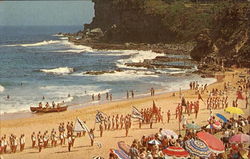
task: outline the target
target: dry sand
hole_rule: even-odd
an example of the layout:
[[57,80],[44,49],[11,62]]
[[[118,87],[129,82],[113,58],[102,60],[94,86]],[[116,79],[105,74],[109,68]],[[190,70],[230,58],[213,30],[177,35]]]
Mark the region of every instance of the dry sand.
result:
[[[109,150],[111,148],[117,148],[117,141],[125,141],[129,144],[131,144],[132,140],[141,138],[144,135],[149,135],[158,132],[159,128],[171,129],[178,132],[178,122],[175,118],[175,108],[180,101],[178,92],[176,92],[176,96],[172,98],[172,93],[160,94],[153,97],[145,97],[137,99],[113,102],[100,105],[86,107],[73,110],[69,110],[65,112],[36,115],[29,117],[19,119],[5,120],[0,120],[1,124],[0,137],[7,133],[7,137],[12,133],[19,137],[23,133],[26,135],[26,141],[25,150],[22,152],[18,152],[14,154],[7,153],[1,156],[5,159],[82,159],[89,159],[94,156],[99,155],[105,158],[108,158]],[[124,114],[131,113],[131,107],[135,105],[138,109],[150,107],[152,106],[152,100],[155,100],[157,106],[160,106],[164,112],[164,122],[155,124],[153,125],[153,129],[149,129],[149,125],[142,125],[142,129],[138,129],[138,124],[134,121],[131,129],[129,131],[129,136],[125,138],[125,130],[104,131],[103,137],[99,138],[98,124],[96,124],[95,136],[96,136],[95,142],[99,143],[103,146],[99,148],[96,143],[93,147],[90,147],[90,140],[88,136],[76,138],[74,147],[73,147],[71,152],[68,152],[67,145],[62,146],[58,145],[57,147],[43,149],[41,153],[39,153],[37,148],[31,148],[31,141],[30,136],[33,131],[37,132],[41,130],[42,134],[45,130],[51,131],[53,127],[57,130],[60,122],[74,121],[78,117],[83,120],[86,121],[89,128],[93,128],[95,119],[96,110],[104,111],[107,115]],[[232,77],[233,72],[226,72],[225,74],[221,73],[216,74],[220,74],[217,82],[209,86],[208,89],[210,90],[214,88],[222,89],[224,82],[230,82],[231,86],[231,91],[229,91],[229,107],[233,100],[236,96],[234,87],[237,87],[236,82],[239,78],[238,76]],[[193,113],[188,119],[189,123],[193,120],[200,125],[205,125],[209,116],[209,112],[203,102],[200,102],[200,111],[196,120]],[[182,92],[187,100],[192,101],[197,100],[197,95],[195,95],[193,90],[188,90]],[[245,111],[245,116],[249,116],[249,110],[245,109],[245,101],[239,101],[239,107]],[[218,110],[213,110],[213,114],[218,112],[223,114],[227,117],[232,117],[232,114],[225,113],[223,109]],[[167,110],[171,110],[171,120],[169,124],[166,123],[166,114]],[[241,69],[236,69],[234,73],[244,72],[246,74],[245,70]],[[206,94],[202,96],[204,100],[208,99]]]

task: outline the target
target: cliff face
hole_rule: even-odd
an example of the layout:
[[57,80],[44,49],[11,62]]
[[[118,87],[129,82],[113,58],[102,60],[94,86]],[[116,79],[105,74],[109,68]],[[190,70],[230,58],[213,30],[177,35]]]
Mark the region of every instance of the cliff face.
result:
[[249,3],[231,2],[212,2],[208,4],[187,3],[182,1],[150,0],[91,0],[94,2],[95,16],[90,24],[85,24],[84,30],[77,35],[83,36],[79,41],[85,42],[104,43],[125,43],[129,42],[140,43],[172,43],[191,42],[196,41],[196,45],[191,52],[191,56],[194,60],[201,61],[207,58],[216,60],[209,60],[211,61],[219,61],[216,59],[224,60],[224,64],[227,66],[231,66],[233,64],[243,64],[243,66],[250,66],[249,45],[250,33],[249,24],[250,15],[249,12]]
[[[87,29],[100,28],[104,32],[104,36],[102,40],[108,42],[143,42],[152,43],[163,42],[168,40],[168,36],[166,36],[168,33],[161,20],[162,18],[158,16],[147,14],[140,7],[144,4],[137,4],[131,0],[124,1],[127,3],[120,3],[115,0],[92,0],[95,4],[95,16],[90,24],[85,25],[85,30]],[[143,0],[141,0],[141,3],[144,3]]]
[[191,57],[197,61],[204,60],[205,64],[210,64],[214,65],[219,59],[219,65],[222,65],[222,61],[225,66],[231,66],[235,64],[239,66],[250,67],[250,51],[249,47],[250,43],[250,35],[249,31],[250,25],[249,21],[250,15],[250,8],[244,5],[231,4],[225,7],[216,15],[211,28],[203,31],[199,33],[196,39],[197,44],[191,52]]

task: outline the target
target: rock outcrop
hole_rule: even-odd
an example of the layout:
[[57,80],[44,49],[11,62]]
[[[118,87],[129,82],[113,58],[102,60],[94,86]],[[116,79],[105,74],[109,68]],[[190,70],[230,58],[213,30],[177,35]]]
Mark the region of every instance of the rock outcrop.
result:
[[219,15],[217,15],[213,25],[215,26],[210,29],[207,29],[198,34],[196,40],[197,44],[191,52],[191,57],[197,61],[201,61],[204,67],[202,68],[205,69],[210,65],[218,65],[215,69],[223,68],[224,66],[229,67],[233,65],[243,66],[246,67],[250,67],[250,51],[249,47],[250,43],[249,23],[250,13],[250,9],[242,6],[233,4],[233,6],[225,7]]

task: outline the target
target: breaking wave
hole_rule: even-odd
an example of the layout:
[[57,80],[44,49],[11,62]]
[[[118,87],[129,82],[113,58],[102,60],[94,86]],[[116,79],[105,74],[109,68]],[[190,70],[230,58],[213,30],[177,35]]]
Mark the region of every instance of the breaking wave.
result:
[[0,92],[3,92],[5,89],[1,84],[0,87]]
[[[120,68],[133,68],[135,67],[127,66],[126,63],[135,63],[142,62],[147,59],[149,59],[150,60],[155,58],[160,55],[159,54],[152,51],[145,51],[133,50],[134,54],[132,54],[130,58],[126,59],[121,59],[117,61],[116,66]],[[142,67],[141,67],[137,67],[137,69],[147,69]],[[127,51],[125,50],[124,50],[125,52]],[[132,51],[131,49],[130,51]]]
[[43,72],[47,73],[60,75],[69,74],[74,72],[74,69],[73,68],[65,67],[57,67],[59,68],[49,69],[40,69],[41,72]]
[[61,41],[55,40],[51,40],[47,41],[44,41],[35,43],[25,44],[18,44],[4,45],[2,46],[10,46],[8,47],[15,46],[30,47],[42,46],[47,45],[59,43]]

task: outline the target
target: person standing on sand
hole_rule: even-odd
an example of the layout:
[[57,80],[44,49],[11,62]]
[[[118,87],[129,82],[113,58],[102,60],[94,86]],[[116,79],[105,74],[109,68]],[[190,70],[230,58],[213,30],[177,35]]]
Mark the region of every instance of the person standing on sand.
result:
[[7,148],[8,142],[6,136],[7,135],[4,135],[4,139],[3,142],[4,140],[4,145],[3,152],[6,153],[7,153]]
[[134,97],[134,91],[132,89],[131,94],[133,100]]
[[106,99],[107,101],[109,97],[109,93],[107,91],[106,95]]
[[100,137],[102,137],[104,128],[103,127],[102,123],[100,123],[99,127],[100,133]]
[[68,134],[68,151],[70,152],[71,151],[72,143],[72,135],[70,134]]
[[38,140],[38,144],[39,152],[41,152],[43,145],[43,137],[41,136],[39,136]]
[[152,129],[153,125],[153,116],[151,116],[150,119],[150,129]]
[[101,96],[99,92],[98,97],[99,102],[101,100]]
[[112,130],[114,130],[115,126],[115,118],[113,114],[112,119]]
[[32,148],[34,148],[36,143],[36,136],[34,131],[31,136],[32,146]]
[[94,132],[95,129],[90,129],[89,135],[91,140],[91,146],[93,146],[94,142],[94,137],[95,139]]
[[112,101],[112,94],[110,94],[110,101]]
[[17,148],[18,144],[18,140],[15,135],[14,137],[13,135],[13,152],[16,153]]
[[23,133],[20,138],[20,151],[23,151],[24,150],[25,142],[25,137]]
[[168,110],[167,115],[167,121],[169,124],[171,114],[170,110]]
[[125,135],[127,138],[128,134],[130,125],[128,120],[126,120],[125,123],[125,131],[126,129]]
[[110,116],[108,116],[108,128],[106,129],[110,130],[111,126],[111,123]]
[[142,119],[139,119],[139,129],[141,129],[142,123]]
[[0,153],[1,155],[4,151],[4,138],[3,136],[0,140]]

